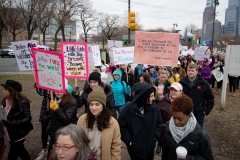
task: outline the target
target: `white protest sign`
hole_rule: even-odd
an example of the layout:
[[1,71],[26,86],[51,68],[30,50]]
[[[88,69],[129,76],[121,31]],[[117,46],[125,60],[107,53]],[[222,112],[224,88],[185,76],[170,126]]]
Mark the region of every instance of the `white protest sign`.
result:
[[113,54],[113,49],[118,48],[122,48],[123,46],[123,45],[122,41],[120,41],[108,40],[108,50],[110,62],[114,63]]
[[18,66],[19,70],[22,71],[30,71],[34,69],[32,56],[31,49],[31,48],[36,47],[37,47],[37,44],[35,40],[31,40],[29,41],[23,41],[11,42],[14,52],[15,56]]
[[92,54],[94,62],[94,66],[101,66],[102,65],[101,60],[100,50],[98,44],[97,46],[93,46],[91,47],[92,49]]
[[188,50],[188,46],[182,46],[182,51],[187,51]]
[[217,68],[213,70],[212,69],[212,74],[213,74],[217,82],[221,81],[222,79],[223,81],[223,73],[221,72],[219,67]]
[[94,61],[92,51],[92,46],[88,45],[88,63],[89,67],[88,65],[89,69],[88,67],[89,74],[92,73],[93,69],[95,68],[94,63]]
[[204,54],[205,52],[208,48],[208,46],[200,46],[202,47],[197,47],[194,51],[194,59],[199,60],[204,60],[204,58],[210,59],[209,58],[211,54],[210,50],[207,51],[206,54]]
[[120,64],[124,64],[133,63],[134,57],[134,47],[127,47],[123,48],[117,48],[113,49],[114,64],[116,65]]
[[233,45],[235,46],[231,46],[229,61],[229,74],[240,76],[240,55],[239,53],[240,49],[240,45]]
[[34,65],[34,69],[36,78],[36,84],[38,88],[42,88],[48,90],[65,94],[66,92],[65,84],[64,69],[64,55],[56,52],[52,52],[50,51],[33,48],[32,49]]
[[188,50],[186,51],[184,50],[180,52],[183,54],[181,55],[185,56],[190,55],[188,54],[194,55],[194,51],[192,50]]

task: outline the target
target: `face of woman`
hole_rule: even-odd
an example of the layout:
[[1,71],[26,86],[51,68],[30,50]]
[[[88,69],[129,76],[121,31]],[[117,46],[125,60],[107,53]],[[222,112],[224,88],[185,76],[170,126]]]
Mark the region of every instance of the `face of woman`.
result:
[[4,98],[6,98],[10,96],[10,94],[9,90],[8,90],[4,88],[3,89],[3,94]]
[[103,106],[100,102],[96,101],[91,101],[89,104],[89,108],[92,114],[96,117],[100,115],[103,109]]
[[162,84],[166,82],[167,76],[167,74],[160,74],[159,77],[160,83],[162,83]]
[[187,60],[183,60],[183,63],[186,64],[187,64]]
[[187,123],[191,115],[187,115],[182,112],[172,112],[173,117],[175,125],[178,127],[184,127]]
[[182,91],[179,90],[179,91],[174,88],[170,88],[170,95],[172,98],[173,99],[177,98],[178,97],[182,96]]
[[98,81],[92,80],[90,80],[89,83],[90,86],[93,91],[99,84]]
[[139,77],[139,82],[144,82],[144,78],[143,77]]
[[155,99],[154,92],[150,94],[149,99],[149,104],[153,104],[152,103]]
[[[56,152],[58,159],[59,160],[72,160],[74,159],[76,155],[79,150],[75,147],[72,146],[76,146],[75,145],[70,136],[71,135],[59,135],[59,136],[56,143],[57,146],[62,146],[60,147],[56,147]],[[61,147],[69,149],[70,150],[63,150]]]
[[61,99],[62,98],[64,94],[55,92],[56,97],[59,99]]

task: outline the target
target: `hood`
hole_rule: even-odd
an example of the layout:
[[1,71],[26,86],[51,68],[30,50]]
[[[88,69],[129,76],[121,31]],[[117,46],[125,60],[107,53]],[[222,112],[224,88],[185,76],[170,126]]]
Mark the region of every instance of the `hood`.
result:
[[[113,75],[116,74],[120,76],[118,80],[116,81],[121,81],[122,77],[122,73],[120,69],[118,69],[114,70],[115,71],[111,74]],[[114,80],[114,77],[113,78]]]
[[153,87],[149,84],[145,82],[138,82],[140,83],[136,83],[134,86],[134,89],[133,89],[135,93],[135,94],[132,101],[134,103],[136,100],[137,102],[137,99],[143,95],[146,91],[152,88]]

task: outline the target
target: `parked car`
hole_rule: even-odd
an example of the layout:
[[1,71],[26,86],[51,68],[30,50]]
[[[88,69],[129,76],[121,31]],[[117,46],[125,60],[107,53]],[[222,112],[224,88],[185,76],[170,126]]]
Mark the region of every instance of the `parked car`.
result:
[[8,46],[7,48],[1,50],[1,54],[0,55],[3,59],[5,57],[3,56],[8,56],[15,57],[14,50],[13,52],[13,47],[12,46]]
[[52,51],[53,50],[49,47],[45,45],[40,45],[42,46],[38,46],[38,49],[40,49]]

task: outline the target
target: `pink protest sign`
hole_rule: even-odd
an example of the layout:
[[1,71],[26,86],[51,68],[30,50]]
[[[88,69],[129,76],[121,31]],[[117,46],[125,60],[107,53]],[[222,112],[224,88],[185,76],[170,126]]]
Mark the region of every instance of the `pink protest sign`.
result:
[[34,64],[34,68],[36,79],[36,84],[38,88],[42,88],[48,90],[65,94],[66,92],[65,83],[65,79],[63,75],[64,74],[64,70],[63,63],[64,63],[62,54],[55,52],[33,48],[32,49],[32,55]]
[[87,43],[83,42],[77,42],[79,43],[73,42],[60,42],[61,52],[63,54],[64,58],[64,64],[65,72],[64,74],[66,78],[71,78],[88,79],[88,50]]
[[179,51],[179,44],[180,34],[174,33],[154,32],[143,32],[137,31],[135,37],[134,58],[134,63],[143,64],[152,64],[164,66],[177,66]]

